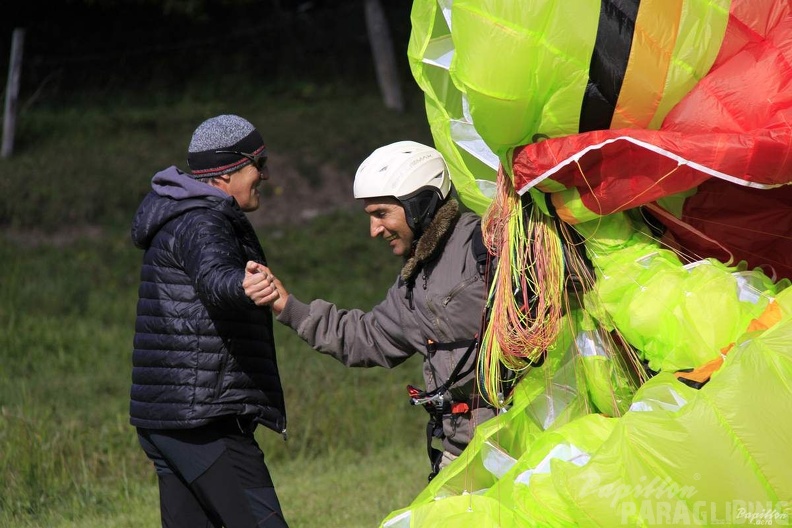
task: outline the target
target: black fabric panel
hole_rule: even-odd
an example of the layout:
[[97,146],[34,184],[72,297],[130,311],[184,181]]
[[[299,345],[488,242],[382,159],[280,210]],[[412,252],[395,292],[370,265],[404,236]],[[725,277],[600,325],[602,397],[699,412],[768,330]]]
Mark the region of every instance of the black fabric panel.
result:
[[589,80],[582,103],[579,127],[580,132],[609,129],[624,77],[630,52],[640,0],[601,0],[601,8],[596,40],[590,63]]

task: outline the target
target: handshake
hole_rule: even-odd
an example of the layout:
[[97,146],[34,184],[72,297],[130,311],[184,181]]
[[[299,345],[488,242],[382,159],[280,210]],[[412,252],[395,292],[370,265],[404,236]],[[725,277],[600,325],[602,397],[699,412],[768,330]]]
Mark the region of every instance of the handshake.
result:
[[245,275],[242,284],[245,294],[258,306],[269,306],[277,316],[284,308],[289,295],[278,278],[274,276],[269,268],[263,265],[253,261],[248,261],[245,268]]

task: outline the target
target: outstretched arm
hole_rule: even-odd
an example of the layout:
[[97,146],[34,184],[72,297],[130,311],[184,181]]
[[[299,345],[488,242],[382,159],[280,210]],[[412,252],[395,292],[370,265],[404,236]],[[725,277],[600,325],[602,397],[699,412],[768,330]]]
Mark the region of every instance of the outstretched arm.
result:
[[[318,299],[306,305],[290,295],[278,278],[274,276],[268,267],[251,261],[246,268],[245,291],[257,305],[269,305],[280,322],[294,329],[300,337],[317,350],[334,357],[347,366],[369,367],[374,366],[393,367],[403,362],[415,352],[414,346],[410,344],[405,334],[404,323],[399,316],[398,301],[399,295],[393,291],[389,291],[387,298],[370,312],[364,312],[356,309],[348,310],[337,308],[334,304]],[[287,302],[291,303],[287,311]]]

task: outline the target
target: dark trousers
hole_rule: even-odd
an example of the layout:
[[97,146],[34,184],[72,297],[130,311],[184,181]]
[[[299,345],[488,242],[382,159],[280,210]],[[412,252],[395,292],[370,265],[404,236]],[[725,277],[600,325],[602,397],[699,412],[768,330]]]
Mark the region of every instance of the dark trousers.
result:
[[251,432],[232,419],[199,428],[184,430],[164,430],[138,429],[138,438],[143,449],[155,467],[159,483],[162,528],[287,528],[279,502],[262,452]]

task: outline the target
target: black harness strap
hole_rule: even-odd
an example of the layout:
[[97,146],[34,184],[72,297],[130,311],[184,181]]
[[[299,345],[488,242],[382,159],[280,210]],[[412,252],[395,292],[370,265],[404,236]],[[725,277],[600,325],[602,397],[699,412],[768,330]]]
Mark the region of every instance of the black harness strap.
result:
[[454,350],[463,346],[467,345],[467,349],[456,365],[446,381],[431,391],[427,392],[420,390],[413,386],[407,386],[412,406],[421,404],[430,416],[426,429],[427,445],[427,452],[432,470],[428,478],[430,482],[439,471],[442,458],[442,451],[433,447],[432,442],[434,438],[444,438],[442,421],[443,415],[452,412],[451,401],[444,401],[443,395],[453,383],[473,369],[474,365],[465,373],[461,373],[462,368],[470,358],[478,344],[478,339],[442,343],[438,343],[430,341],[427,345],[427,351],[432,354],[438,350]]
[[[441,343],[431,341],[427,342],[427,353],[431,355],[440,350],[455,350],[463,347],[467,347],[466,351],[457,363],[446,381],[431,391],[426,392],[412,386],[407,386],[412,405],[422,405],[430,416],[426,429],[427,443],[427,452],[432,468],[429,478],[430,482],[438,472],[442,457],[442,452],[432,446],[433,438],[444,438],[442,423],[443,414],[454,413],[452,402],[443,400],[443,394],[459,379],[467,375],[475,369],[475,363],[462,373],[462,369],[477,349],[479,342],[477,336],[472,339]],[[490,282],[489,271],[492,258],[483,241],[480,221],[473,230],[471,244],[471,250],[476,260],[478,272],[485,281],[486,293],[489,293]],[[475,408],[490,405],[482,399],[472,396],[470,401],[466,402],[464,407],[469,411]],[[412,284],[407,284],[407,298],[412,308]],[[486,314],[482,314],[482,318],[486,318]]]
[[429,353],[433,353],[438,350],[452,350],[466,346],[475,346],[477,343],[477,339],[475,338],[473,339],[462,340],[451,342],[441,343],[437,343],[433,341],[429,341],[427,344],[427,350]]
[[428,393],[424,393],[424,397],[433,397],[442,394],[447,391],[450,386],[459,379],[461,370],[464,364],[468,361],[478,344],[478,339],[466,340],[447,343],[437,343],[431,342],[427,344],[427,350],[432,353],[438,350],[452,350],[468,344],[468,347],[460,360],[458,361],[449,377],[444,383]]

